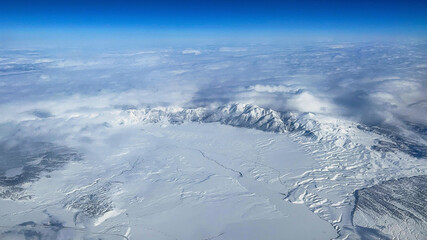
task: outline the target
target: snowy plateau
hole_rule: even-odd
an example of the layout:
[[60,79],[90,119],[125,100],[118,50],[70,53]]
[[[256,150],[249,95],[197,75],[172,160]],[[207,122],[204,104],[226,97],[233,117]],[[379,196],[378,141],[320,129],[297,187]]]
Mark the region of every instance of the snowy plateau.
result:
[[[32,132],[38,138],[2,145],[2,157],[19,159],[1,167],[1,239],[281,239],[422,239],[426,232],[426,170],[425,157],[414,157],[423,152],[407,152],[415,147],[399,143],[391,136],[349,121],[308,113],[302,114],[279,112],[248,104],[228,104],[215,109],[197,108],[193,109],[175,108],[138,108],[121,107],[96,114],[67,112],[51,118],[25,117],[15,129],[3,127],[2,132],[8,131],[16,141]],[[51,143],[43,142],[43,135],[49,134]],[[16,144],[26,144],[25,148],[20,147]],[[412,184],[419,187],[408,188]]]

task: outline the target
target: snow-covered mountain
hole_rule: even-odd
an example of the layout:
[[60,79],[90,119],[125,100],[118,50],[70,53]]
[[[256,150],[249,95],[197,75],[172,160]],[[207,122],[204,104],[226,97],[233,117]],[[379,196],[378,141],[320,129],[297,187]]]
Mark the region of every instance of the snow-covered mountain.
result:
[[[362,236],[366,238],[390,236],[393,238],[418,239],[427,228],[427,219],[425,214],[417,218],[418,224],[414,225],[407,223],[404,231],[399,233],[394,229],[406,220],[394,215],[393,211],[386,213],[380,212],[367,223],[360,220],[354,221],[352,212],[355,207],[355,194],[368,187],[381,186],[382,182],[409,176],[425,175],[427,170],[426,159],[427,149],[426,145],[415,143],[409,139],[398,137],[388,131],[375,129],[353,122],[328,116],[305,113],[279,112],[248,104],[230,104],[211,110],[201,108],[193,109],[153,109],[127,110],[125,117],[119,119],[119,124],[129,124],[141,122],[152,122],[167,121],[174,124],[178,124],[187,121],[210,123],[217,122],[228,125],[284,134],[291,137],[296,142],[304,146],[305,150],[317,160],[317,164],[300,175],[289,179],[285,178],[283,191],[284,199],[297,204],[305,204],[309,209],[334,226],[342,238],[355,238]],[[425,202],[426,192],[419,186],[413,195],[417,195],[420,199],[411,201]],[[383,227],[378,221],[389,222],[393,219],[393,223]],[[400,203],[396,200],[393,204],[398,208]],[[393,190],[388,193],[393,195]]]
[[[45,134],[58,135],[56,143],[35,143],[30,141],[17,147],[2,146],[3,156],[17,156],[21,162],[3,166],[0,181],[2,202],[8,201],[8,210],[2,205],[4,219],[15,223],[15,227],[9,227],[2,237],[23,235],[29,229],[40,236],[54,239],[67,231],[73,231],[67,235],[76,237],[85,234],[108,239],[150,237],[156,239],[195,239],[200,238],[231,239],[248,234],[247,239],[256,239],[265,233],[272,239],[280,239],[285,232],[291,238],[309,238],[368,239],[377,238],[418,239],[427,229],[423,205],[426,194],[423,184],[427,170],[424,145],[381,129],[376,129],[347,120],[321,114],[290,112],[281,112],[252,105],[235,103],[213,108],[140,108],[121,106],[95,114],[77,114],[70,111],[44,119],[36,118],[19,122],[13,136],[17,139],[26,132],[39,131],[39,142]],[[213,218],[218,221],[203,232],[185,232],[185,223],[177,224],[177,218],[184,218],[188,223],[205,225]],[[178,225],[171,228],[164,226],[171,221]],[[333,227],[338,235],[333,234],[324,223]],[[308,226],[301,225],[297,221],[307,221]],[[11,158],[2,158],[6,164]],[[17,216],[16,209],[23,209]],[[73,132],[61,132],[58,128]]]

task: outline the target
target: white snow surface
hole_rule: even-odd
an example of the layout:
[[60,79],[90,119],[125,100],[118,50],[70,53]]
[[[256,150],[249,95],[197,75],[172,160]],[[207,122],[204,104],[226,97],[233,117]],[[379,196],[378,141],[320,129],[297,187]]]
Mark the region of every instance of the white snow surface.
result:
[[[266,236],[270,239],[282,239],[284,235],[293,238],[318,239],[333,238],[336,234],[334,228],[302,206],[283,201],[281,177],[295,175],[295,170],[310,167],[313,163],[313,159],[302,151],[301,147],[285,136],[248,129],[240,129],[213,123],[208,124],[188,123],[180,125],[148,124],[144,123],[130,126],[119,126],[115,128],[102,130],[104,140],[84,146],[85,161],[69,164],[65,169],[54,172],[51,178],[43,178],[28,189],[28,193],[35,197],[30,201],[22,202],[9,202],[14,208],[2,204],[2,225],[18,224],[30,220],[37,222],[37,217],[43,216],[42,210],[47,210],[64,220],[68,220],[67,225],[91,229],[97,232],[119,232],[123,234],[130,228],[129,238],[136,239],[231,239],[243,237],[247,239],[259,239]],[[73,221],[72,216],[77,210],[70,208],[60,209],[63,205],[88,192],[98,194],[105,185],[110,185],[106,193],[114,205],[114,209],[95,219],[79,222]]]
[[[384,136],[359,129],[356,123],[323,115],[283,113],[246,104],[228,104],[213,110],[202,108],[190,109],[178,108],[147,108],[124,110],[103,110],[89,114],[66,111],[48,119],[34,119],[21,121],[19,135],[26,136],[29,132],[40,139],[47,134],[54,143],[71,147],[82,153],[85,160],[70,163],[64,168],[51,172],[49,178],[43,177],[38,181],[31,183],[24,193],[33,196],[30,200],[20,201],[0,200],[1,226],[13,226],[27,221],[42,222],[46,217],[46,212],[61,220],[65,226],[90,232],[122,235],[134,239],[358,239],[351,221],[355,190],[392,178],[426,174],[427,168],[423,159],[415,159],[399,151],[382,153],[370,150],[375,138],[383,140]],[[86,196],[93,196],[98,206],[102,203],[109,207],[96,216],[85,215],[79,202]]]

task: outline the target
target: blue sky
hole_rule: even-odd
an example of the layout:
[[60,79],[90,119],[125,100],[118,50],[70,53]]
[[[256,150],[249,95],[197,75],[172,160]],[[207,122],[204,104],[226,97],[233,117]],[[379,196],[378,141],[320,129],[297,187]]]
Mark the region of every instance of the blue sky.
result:
[[253,1],[214,1],[210,0],[200,1],[166,1],[162,0],[154,1],[113,1],[109,0],[99,1],[33,1],[13,0],[0,2],[0,27],[7,30],[30,30],[55,28],[62,29],[82,29],[86,28],[99,29],[176,30],[188,30],[192,31],[201,30],[224,31],[244,30],[291,31],[338,31],[386,32],[398,32],[416,34],[425,34],[427,26],[427,1],[300,1],[277,1],[273,0]]

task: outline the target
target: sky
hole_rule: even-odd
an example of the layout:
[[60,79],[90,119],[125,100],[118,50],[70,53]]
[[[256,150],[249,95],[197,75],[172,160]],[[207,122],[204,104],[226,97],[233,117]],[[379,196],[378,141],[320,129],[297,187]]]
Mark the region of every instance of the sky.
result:
[[101,35],[121,33],[127,36],[133,33],[164,37],[179,37],[188,38],[200,36],[205,36],[209,38],[225,36],[234,37],[238,35],[257,37],[261,34],[272,36],[304,36],[309,38],[315,36],[346,36],[353,37],[358,35],[377,36],[406,36],[423,37],[427,36],[427,2],[414,0],[402,1],[279,1],[272,0],[226,1],[221,0],[217,1],[208,0],[204,1],[170,1],[166,0],[154,1],[97,1],[40,1],[10,0],[0,2],[0,30],[3,40],[9,37],[32,34],[32,36],[61,35],[68,39],[67,33],[73,36]]

